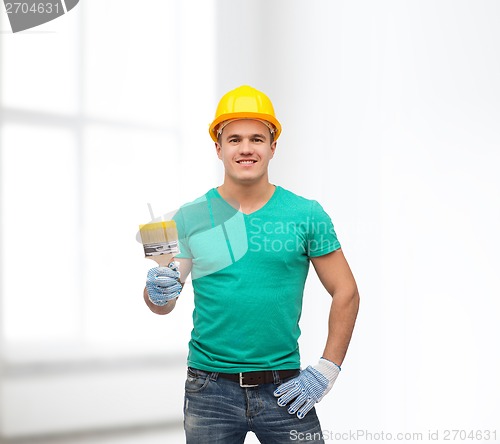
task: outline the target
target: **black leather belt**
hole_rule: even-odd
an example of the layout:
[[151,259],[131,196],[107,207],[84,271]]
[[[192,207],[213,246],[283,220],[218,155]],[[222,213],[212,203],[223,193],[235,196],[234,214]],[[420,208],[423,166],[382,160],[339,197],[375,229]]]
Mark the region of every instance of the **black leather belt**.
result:
[[277,373],[281,381],[288,378],[298,375],[299,371],[297,368],[293,370],[279,370],[274,372],[272,371],[258,371],[227,374],[229,373],[219,373],[219,377],[233,381],[238,382],[241,387],[254,387],[261,384],[273,383],[275,380],[274,373]]

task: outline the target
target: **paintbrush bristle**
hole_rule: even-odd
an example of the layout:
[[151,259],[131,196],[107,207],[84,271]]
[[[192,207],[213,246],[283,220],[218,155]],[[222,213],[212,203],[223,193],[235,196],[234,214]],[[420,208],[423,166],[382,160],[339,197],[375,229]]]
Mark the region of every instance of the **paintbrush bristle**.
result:
[[167,221],[156,222],[140,225],[140,234],[146,257],[168,254],[174,255],[180,252],[178,245],[178,236],[175,221],[171,220]]

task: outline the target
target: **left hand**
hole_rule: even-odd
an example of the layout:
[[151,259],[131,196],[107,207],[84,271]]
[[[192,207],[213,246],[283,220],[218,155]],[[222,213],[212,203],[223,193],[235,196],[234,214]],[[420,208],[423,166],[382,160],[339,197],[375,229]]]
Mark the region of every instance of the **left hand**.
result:
[[297,418],[302,419],[313,408],[314,404],[320,401],[331,389],[340,371],[340,367],[328,360],[321,358],[318,364],[314,366],[309,366],[293,379],[280,385],[274,392],[274,396],[279,397],[277,402],[279,406],[286,406],[290,401],[294,400],[288,409],[289,414],[293,414],[297,413]]

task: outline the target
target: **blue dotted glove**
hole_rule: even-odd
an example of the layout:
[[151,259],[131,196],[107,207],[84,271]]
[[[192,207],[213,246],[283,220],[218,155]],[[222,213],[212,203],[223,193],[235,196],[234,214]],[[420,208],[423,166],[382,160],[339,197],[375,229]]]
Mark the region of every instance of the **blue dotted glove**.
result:
[[171,300],[175,298],[180,294],[182,287],[178,280],[180,273],[175,263],[171,262],[167,267],[156,267],[149,270],[147,276],[146,286],[150,301],[154,304],[160,306],[166,305]]
[[280,385],[274,392],[274,396],[279,397],[277,402],[279,406],[286,406],[290,401],[294,400],[287,410],[291,414],[297,413],[297,418],[302,419],[313,408],[314,404],[320,401],[331,389],[340,371],[340,367],[322,357],[316,366],[309,366],[293,379]]

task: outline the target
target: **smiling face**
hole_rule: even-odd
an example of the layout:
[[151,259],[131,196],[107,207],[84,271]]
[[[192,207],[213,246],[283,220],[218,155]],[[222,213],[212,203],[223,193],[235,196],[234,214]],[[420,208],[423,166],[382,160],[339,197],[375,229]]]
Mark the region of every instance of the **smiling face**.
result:
[[271,140],[271,134],[269,128],[263,123],[257,120],[241,119],[232,122],[225,126],[220,137],[216,144],[217,156],[222,160],[225,171],[225,180],[230,181],[236,184],[248,185],[256,183],[268,182],[268,165],[274,154],[276,147],[276,142]]

